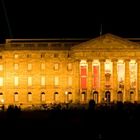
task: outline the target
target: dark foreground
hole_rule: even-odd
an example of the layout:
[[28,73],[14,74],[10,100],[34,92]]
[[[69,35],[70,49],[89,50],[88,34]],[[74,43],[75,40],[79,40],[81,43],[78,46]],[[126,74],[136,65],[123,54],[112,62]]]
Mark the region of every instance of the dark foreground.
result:
[[67,138],[72,138],[99,139],[104,139],[108,138],[113,140],[113,139],[140,138],[140,104],[134,103],[136,104],[128,103],[106,104],[97,106],[92,102],[90,102],[87,108],[83,106],[77,107],[69,107],[63,108],[63,106],[59,105],[51,109],[47,109],[30,111],[22,111],[18,108],[11,108],[7,110],[0,112],[0,128],[1,132],[4,132],[16,134],[20,133],[23,137],[28,134],[32,134],[32,138],[38,134],[41,138],[41,136],[52,137],[56,137],[60,139]]

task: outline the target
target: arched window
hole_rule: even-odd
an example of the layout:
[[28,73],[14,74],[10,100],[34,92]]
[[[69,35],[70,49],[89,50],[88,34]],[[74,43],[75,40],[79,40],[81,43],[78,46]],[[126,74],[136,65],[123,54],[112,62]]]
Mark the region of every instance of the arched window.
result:
[[28,92],[28,102],[31,102],[32,100],[32,93],[30,92]]
[[3,105],[4,101],[3,94],[4,93],[0,92],[0,103],[2,103]]
[[14,95],[14,101],[17,102],[19,101],[18,96],[18,92],[15,92]]
[[84,102],[86,101],[86,92],[84,91],[82,91],[81,96],[81,101]]
[[134,91],[130,91],[130,101],[133,102],[134,100]]
[[71,102],[72,100],[72,92],[68,92],[68,102]]
[[93,93],[93,100],[96,102],[94,103],[98,103],[98,93],[99,92],[95,91]]
[[123,95],[122,91],[118,91],[117,96],[117,101],[122,102],[123,100]]
[[41,92],[41,102],[45,102],[46,98],[45,100],[45,92]]
[[58,97],[59,93],[58,92],[54,92],[54,101],[57,102],[58,101]]
[[105,101],[108,103],[110,103],[111,98],[110,100],[111,96],[111,95],[110,91],[106,91],[105,94]]

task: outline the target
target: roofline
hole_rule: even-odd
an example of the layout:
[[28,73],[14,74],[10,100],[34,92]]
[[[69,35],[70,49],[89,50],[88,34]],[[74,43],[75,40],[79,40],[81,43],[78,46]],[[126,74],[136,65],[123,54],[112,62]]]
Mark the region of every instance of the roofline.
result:
[[9,43],[14,42],[12,43],[21,42],[27,42],[25,41],[30,42],[37,42],[35,41],[39,42],[37,41],[43,42],[56,41],[65,41],[63,42],[68,41],[83,41],[91,39],[89,38],[54,38],[40,39],[36,39],[32,38],[34,39],[6,39],[6,43]]

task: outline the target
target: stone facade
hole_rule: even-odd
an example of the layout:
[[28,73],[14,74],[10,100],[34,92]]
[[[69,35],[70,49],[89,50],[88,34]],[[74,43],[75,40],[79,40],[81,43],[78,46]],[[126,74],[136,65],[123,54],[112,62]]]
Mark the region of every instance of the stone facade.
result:
[[[70,40],[66,39],[60,40],[56,40],[22,39],[7,39],[5,44],[0,45],[0,103],[5,105],[14,104],[21,104],[26,105],[37,104],[67,102],[78,102],[85,103],[92,99],[99,103],[103,101],[109,102],[114,101],[140,101],[140,44],[111,34],[106,34],[91,40]],[[94,61],[98,61],[99,70],[96,66],[97,62]],[[125,79],[119,82],[119,78]],[[132,66],[133,71],[130,70]],[[97,77],[94,76],[96,72]],[[82,68],[84,68],[82,72]],[[95,71],[93,70],[95,67]]]

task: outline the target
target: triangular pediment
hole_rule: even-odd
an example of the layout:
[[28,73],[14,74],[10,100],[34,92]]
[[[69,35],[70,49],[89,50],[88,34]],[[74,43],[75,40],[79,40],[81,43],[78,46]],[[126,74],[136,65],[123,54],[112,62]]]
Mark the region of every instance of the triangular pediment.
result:
[[82,50],[86,51],[102,49],[105,50],[103,49],[107,50],[105,49],[109,50],[112,49],[110,50],[130,49],[140,49],[140,44],[139,44],[135,42],[130,41],[127,39],[119,37],[115,35],[109,34],[110,33],[106,34],[105,34],[96,38],[90,40],[79,44],[72,47],[72,50]]

